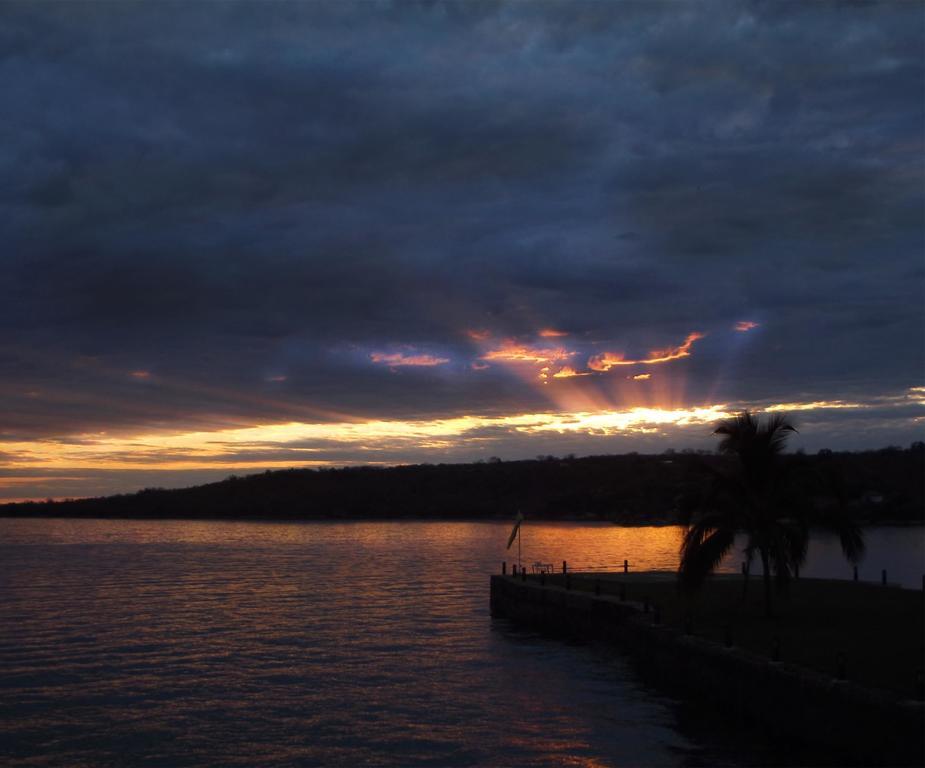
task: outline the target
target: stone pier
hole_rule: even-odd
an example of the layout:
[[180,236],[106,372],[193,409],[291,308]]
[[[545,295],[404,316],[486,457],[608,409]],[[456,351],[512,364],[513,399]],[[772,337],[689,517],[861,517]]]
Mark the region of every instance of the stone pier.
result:
[[729,717],[733,727],[756,726],[775,739],[783,739],[830,764],[893,766],[922,765],[925,748],[925,710],[921,701],[899,700],[889,692],[871,689],[736,648],[699,638],[662,623],[656,608],[608,594],[566,588],[566,578],[516,575],[491,576],[491,613],[556,635],[604,641],[626,652],[636,661],[643,680],[684,698],[703,703]]

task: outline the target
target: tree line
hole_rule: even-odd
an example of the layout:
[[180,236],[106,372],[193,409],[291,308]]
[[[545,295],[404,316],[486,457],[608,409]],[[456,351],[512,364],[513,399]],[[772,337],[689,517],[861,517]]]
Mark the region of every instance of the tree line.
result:
[[[575,458],[546,456],[531,460],[481,462],[465,464],[424,464],[390,467],[351,467],[332,469],[292,469],[266,472],[183,489],[147,489],[131,494],[53,502],[30,502],[0,506],[0,516],[28,516],[160,518],[345,519],[512,518],[519,510],[529,519],[570,519],[611,521],[626,524],[674,524],[685,519],[685,506],[700,496],[717,471],[726,469],[734,458],[718,453],[668,451],[662,454],[631,454]],[[837,507],[866,522],[922,522],[925,506],[925,445],[917,443],[906,449],[892,447],[875,451],[784,454],[780,460],[799,470],[803,495],[820,508]]]

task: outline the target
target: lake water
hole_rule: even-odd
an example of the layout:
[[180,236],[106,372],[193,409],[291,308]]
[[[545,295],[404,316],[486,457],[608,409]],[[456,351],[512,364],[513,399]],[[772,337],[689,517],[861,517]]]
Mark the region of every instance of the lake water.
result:
[[[509,766],[744,765],[763,761],[725,736],[689,726],[682,707],[639,684],[630,664],[613,651],[546,639],[488,616],[488,576],[514,553],[505,550],[508,523],[264,523],[0,519],[0,766],[294,766],[298,765]],[[523,531],[523,561],[569,562],[575,567],[601,567],[629,561],[633,570],[676,567],[680,528],[622,528],[610,525],[528,524]],[[880,568],[889,568],[890,580],[920,587],[925,541],[922,528],[872,529],[862,578],[880,579]],[[806,574],[850,578],[831,538],[816,536]],[[738,570],[738,555],[726,567]]]

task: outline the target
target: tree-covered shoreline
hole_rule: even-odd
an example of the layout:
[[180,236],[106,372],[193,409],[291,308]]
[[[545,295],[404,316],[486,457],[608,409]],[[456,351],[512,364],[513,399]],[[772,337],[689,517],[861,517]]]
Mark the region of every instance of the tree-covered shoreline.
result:
[[[75,500],[16,503],[0,506],[0,517],[51,517],[310,520],[327,519],[484,519],[513,517],[519,511],[533,520],[594,520],[643,525],[678,523],[686,500],[709,481],[710,469],[720,468],[728,458],[710,453],[668,452],[656,455],[631,454],[574,458],[541,457],[522,461],[493,461],[464,464],[425,464],[388,467],[351,467],[332,469],[288,469],[260,473],[182,489],[145,489],[136,493]],[[822,451],[815,455],[789,454],[783,460],[802,465],[803,474],[815,479],[806,491],[817,505],[841,505],[866,522],[922,522],[925,503],[925,450],[921,442],[909,447],[850,453]]]

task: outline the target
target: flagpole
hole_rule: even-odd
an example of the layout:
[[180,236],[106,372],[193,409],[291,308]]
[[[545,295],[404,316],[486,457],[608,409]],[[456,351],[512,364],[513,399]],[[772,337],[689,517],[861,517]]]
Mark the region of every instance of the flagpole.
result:
[[521,567],[521,541],[520,532],[521,524],[524,519],[522,513],[518,511],[514,526],[507,540],[506,549],[509,550],[513,544],[516,537],[518,546],[518,556],[517,567]]
[[517,531],[518,545],[518,568],[522,570],[521,557],[521,530],[522,526],[519,526]]

